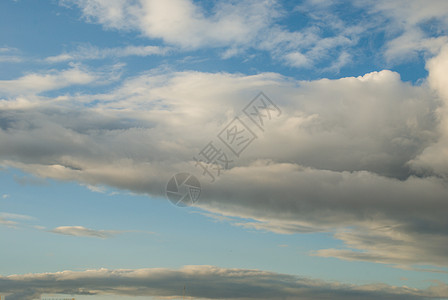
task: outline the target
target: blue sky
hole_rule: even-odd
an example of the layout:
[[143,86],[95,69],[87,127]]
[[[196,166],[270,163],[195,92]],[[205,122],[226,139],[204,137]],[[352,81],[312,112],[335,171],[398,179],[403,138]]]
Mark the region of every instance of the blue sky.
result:
[[[297,1],[85,0],[36,1],[8,0],[0,2],[0,258],[0,294],[10,299],[40,299],[40,295],[65,294],[81,299],[144,299],[181,298],[184,284],[190,297],[208,299],[303,299],[321,299],[329,295],[334,299],[448,299],[447,215],[448,77],[448,3],[442,0],[350,1],[312,0]],[[203,191],[193,207],[175,207],[165,196],[166,183],[174,174],[186,171],[199,179]],[[219,136],[237,116],[256,137],[238,158]],[[216,177],[214,182],[194,161],[211,141],[233,162],[216,174],[216,160],[208,165]],[[268,102],[265,113],[274,112],[259,128],[243,110],[252,100]],[[260,92],[272,102],[255,98]]]

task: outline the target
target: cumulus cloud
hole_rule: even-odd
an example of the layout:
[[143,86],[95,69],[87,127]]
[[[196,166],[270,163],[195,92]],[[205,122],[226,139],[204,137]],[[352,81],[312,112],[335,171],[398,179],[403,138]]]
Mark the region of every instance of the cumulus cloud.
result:
[[[203,186],[202,197],[198,205],[209,212],[229,218],[238,217],[244,220],[229,221],[241,226],[283,233],[329,231],[346,243],[346,249],[323,249],[313,254],[401,265],[428,264],[447,267],[446,245],[448,240],[446,171],[444,143],[446,130],[444,67],[447,61],[447,49],[428,62],[428,81],[419,86],[401,81],[398,73],[385,70],[336,80],[296,81],[274,73],[264,73],[251,76],[223,73],[150,71],[124,81],[121,85],[106,93],[66,95],[62,98],[49,99],[33,95],[33,107],[22,105],[28,96],[12,96],[0,102],[0,153],[2,164],[19,168],[34,175],[62,180],[74,180],[86,185],[97,186],[107,185],[153,196],[163,196],[166,183],[173,174],[187,171],[197,175]],[[256,133],[257,138],[239,158],[234,156],[216,136],[237,114]],[[234,163],[212,184],[207,176],[201,176],[202,169],[196,168],[193,159],[211,141],[227,152]],[[282,115],[267,121],[265,132],[256,127],[240,110],[262,89],[282,110]],[[2,81],[0,87],[8,90],[8,82]],[[397,255],[397,248],[402,249],[402,255]],[[371,246],[377,242],[384,247]]]
[[425,149],[416,159],[411,161],[411,164],[415,169],[423,171],[428,170],[446,178],[448,175],[448,97],[448,76],[445,70],[448,68],[448,46],[445,46],[439,55],[433,58],[428,62],[427,67],[429,74],[428,80],[429,84],[439,96],[440,102],[440,106],[436,112],[440,123],[438,130],[440,137],[436,142]]
[[55,293],[93,295],[112,295],[137,296],[170,297],[181,296],[185,283],[188,296],[203,299],[297,299],[391,299],[434,299],[447,297],[447,286],[441,283],[425,290],[421,290],[404,287],[396,287],[383,284],[359,285],[359,286],[325,282],[302,277],[256,270],[236,269],[227,269],[211,266],[186,266],[178,270],[166,269],[109,270],[105,269],[91,270],[80,272],[67,271],[52,273],[0,276],[0,290],[9,294],[8,299],[32,300],[43,293]]

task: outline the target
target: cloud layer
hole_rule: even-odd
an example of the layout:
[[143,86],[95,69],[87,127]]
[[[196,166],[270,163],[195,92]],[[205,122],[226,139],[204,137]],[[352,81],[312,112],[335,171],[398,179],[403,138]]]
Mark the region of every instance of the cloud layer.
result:
[[404,287],[395,287],[382,284],[364,285],[360,286],[331,283],[300,277],[257,270],[233,269],[227,269],[211,266],[186,266],[179,270],[163,269],[111,270],[104,269],[79,272],[67,271],[52,273],[0,276],[0,291],[9,294],[8,299],[32,300],[42,293],[56,293],[90,295],[116,295],[133,296],[180,297],[183,292],[183,286],[186,285],[186,294],[190,297],[205,299],[327,299],[388,299],[392,300],[401,299],[439,299],[448,297],[448,287],[440,283],[426,290],[421,290]]
[[[106,93],[63,94],[58,97],[43,97],[43,93],[77,85],[93,84],[102,76],[76,65],[66,70],[26,75],[14,80],[0,81],[0,157],[2,164],[16,167],[38,176],[77,181],[90,186],[106,185],[154,196],[162,196],[166,182],[175,173],[187,171],[197,174],[204,186],[200,207],[216,214],[252,219],[238,225],[284,233],[330,231],[347,244],[346,249],[321,249],[313,254],[402,265],[425,264],[447,267],[448,222],[446,216],[448,210],[446,177],[448,173],[447,124],[448,78],[445,71],[448,60],[448,48],[444,47],[438,55],[427,62],[429,77],[419,87],[402,81],[397,73],[385,70],[358,77],[349,77],[336,80],[295,81],[275,73],[266,73],[250,76],[239,74],[152,70],[124,81],[121,85]],[[240,158],[232,157],[234,163],[212,185],[192,160],[211,139],[226,150],[216,135],[238,114],[257,133],[257,138]],[[282,110],[282,115],[267,122],[265,132],[260,132],[240,111],[262,89]],[[198,12],[188,5],[182,9],[193,15]],[[121,26],[119,20],[108,26]]]

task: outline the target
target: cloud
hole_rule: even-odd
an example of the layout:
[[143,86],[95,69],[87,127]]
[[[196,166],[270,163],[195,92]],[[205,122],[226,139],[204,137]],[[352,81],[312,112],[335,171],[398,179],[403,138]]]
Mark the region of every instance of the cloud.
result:
[[79,1],[62,1],[66,4],[72,2],[79,6],[87,19],[101,24],[108,28],[128,30],[132,28],[140,31],[146,36],[152,38],[161,38],[168,43],[187,48],[195,48],[206,45],[213,46],[236,44],[246,44],[251,36],[258,34],[259,30],[269,25],[270,20],[277,12],[269,10],[273,7],[273,1],[244,1],[238,4],[218,3],[212,16],[207,17],[202,9],[191,1],[185,0],[169,0],[164,2],[156,1],[113,1],[107,2],[95,0],[81,0]]
[[411,268],[407,267],[418,261],[421,266],[427,264],[440,267],[445,266],[446,257],[442,251],[443,245],[446,244],[446,236],[439,233],[431,232],[432,228],[427,228],[427,232],[415,232],[420,229],[414,228],[400,228],[399,224],[396,227],[388,225],[382,226],[378,223],[376,228],[359,228],[337,233],[334,237],[343,241],[350,249],[324,249],[313,252],[313,255],[325,257],[336,257],[344,260],[355,261],[363,261],[387,264],[397,264],[398,268],[430,272],[447,272],[439,269],[417,268]]
[[58,234],[74,236],[81,237],[90,237],[101,238],[103,239],[111,237],[116,234],[121,232],[117,231],[107,230],[97,230],[86,228],[82,226],[60,226],[51,230],[50,232]]
[[17,222],[10,220],[8,220],[2,217],[0,217],[0,224],[3,225],[10,226],[12,227],[18,224]]
[[28,300],[33,299],[44,293],[55,293],[93,295],[112,295],[137,296],[170,297],[181,296],[185,283],[187,296],[204,299],[312,299],[391,299],[424,299],[447,298],[447,285],[440,283],[425,290],[421,290],[404,287],[396,287],[383,284],[356,285],[348,285],[335,282],[331,283],[302,277],[256,270],[238,269],[227,269],[211,266],[186,266],[178,270],[166,269],[107,270],[109,269],[90,270],[79,272],[67,271],[52,273],[0,276],[0,289],[5,293],[9,293],[8,299],[17,299]]
[[[334,80],[296,81],[274,73],[252,75],[187,71],[175,72],[157,69],[126,80],[120,85],[106,93],[66,95],[62,98],[44,98],[33,94],[33,108],[19,106],[25,97],[13,97],[1,103],[9,108],[0,112],[0,157],[3,165],[15,167],[40,177],[74,181],[91,186],[108,186],[158,197],[163,195],[167,181],[177,172],[190,172],[200,178],[203,189],[198,206],[204,210],[230,219],[220,218],[235,225],[280,233],[332,232],[347,245],[343,252],[322,249],[316,254],[407,266],[425,264],[447,267],[446,245],[448,240],[446,165],[439,163],[445,160],[444,143],[446,132],[444,66],[448,58],[445,50],[428,62],[429,77],[422,85],[414,85],[402,81],[398,73],[386,70]],[[232,156],[230,152],[216,136],[237,114],[257,134],[257,138],[240,157],[230,157],[234,161],[213,184],[194,163],[193,157],[211,141]],[[243,115],[241,110],[262,89],[282,110],[281,116],[270,119],[263,133]],[[428,157],[425,153],[431,149],[437,149]],[[393,247],[403,249],[399,256]],[[362,251],[358,256],[348,251]],[[377,242],[384,247],[371,246]],[[377,230],[387,225],[387,230]]]
[[23,61],[23,59],[22,58],[18,56],[8,55],[1,55],[0,53],[0,63],[18,63]]
[[105,193],[107,192],[107,188],[103,186],[96,186],[90,185],[86,185],[86,186],[90,191],[100,193]]
[[[32,73],[13,80],[0,80],[0,95],[5,95],[30,94],[39,93],[45,91],[55,90],[74,85],[85,85],[99,79],[99,76],[81,68],[81,67],[73,64],[71,68],[64,70],[54,70],[44,74],[40,74]],[[7,103],[3,102],[2,104],[0,101],[0,106]]]
[[[318,65],[326,72],[337,72],[340,68],[357,61],[360,48],[364,47],[360,42],[363,38],[370,39],[380,38],[385,40],[384,50],[380,55],[392,63],[398,63],[422,53],[426,55],[435,55],[447,41],[448,8],[445,0],[431,0],[367,1],[354,0],[342,3],[337,1],[304,1],[292,8],[278,1],[258,1],[248,0],[232,3],[217,1],[210,7],[205,7],[199,3],[189,0],[171,0],[162,2],[154,0],[121,1],[83,0],[64,0],[60,2],[67,7],[73,4],[80,8],[84,17],[87,21],[100,24],[107,29],[127,31],[133,30],[150,39],[161,39],[164,43],[186,50],[205,48],[225,48],[222,58],[245,54],[250,48],[268,52],[275,59],[289,66],[301,68],[308,68]],[[290,29],[283,25],[287,17],[293,17],[302,21],[299,28]],[[354,11],[349,17],[344,13],[349,10]],[[376,57],[378,53],[369,53]]]
[[441,176],[447,178],[448,174],[448,90],[448,77],[445,70],[448,68],[448,46],[445,46],[439,55],[431,59],[427,64],[427,68],[429,72],[428,82],[440,98],[440,106],[436,112],[437,116],[440,121],[438,129],[438,133],[440,137],[435,143],[427,147],[420,155],[410,162],[410,165],[417,170],[419,170],[424,173],[428,170]]
[[[263,1],[248,0],[236,2],[217,1],[211,8],[207,9],[203,7],[198,3],[188,0],[171,0],[162,2],[153,0],[123,1],[77,0],[63,0],[62,4],[68,6],[73,3],[80,8],[85,19],[90,22],[99,23],[107,29],[130,31],[135,30],[150,39],[161,39],[164,43],[185,50],[195,50],[203,48],[225,48],[221,57],[225,59],[233,56],[245,54],[248,49],[255,49],[269,52],[273,58],[293,67],[308,68],[320,63],[331,63],[335,57],[339,57],[338,64],[342,66],[350,62],[350,56],[345,54],[348,48],[357,44],[359,33],[366,29],[362,26],[343,21],[340,17],[330,13],[329,7],[323,7],[314,3],[309,3],[300,6],[300,16],[295,8],[292,13],[298,18],[303,18],[307,20],[306,25],[298,30],[292,32],[277,22],[288,14],[285,9],[276,1],[267,0]],[[69,55],[63,55],[59,59],[68,59]]]
[[19,226],[19,221],[23,221],[34,220],[34,218],[30,216],[18,214],[2,212],[0,212],[0,225],[4,225],[15,228],[18,224]]
[[[73,236],[82,237],[89,237],[107,239],[105,238],[110,238],[116,235],[126,233],[137,233],[154,234],[154,232],[147,231],[133,230],[97,230],[88,228],[81,226],[59,226],[49,231],[49,232],[57,234]],[[40,228],[43,230],[46,228]]]
[[0,47],[0,53],[4,53],[17,52],[18,50],[18,49],[10,47]]
[[386,0],[374,1],[360,1],[356,0],[353,2],[362,7],[366,7],[368,12],[374,15],[377,24],[382,24],[388,37],[385,53],[385,57],[390,60],[396,60],[400,61],[412,58],[421,52],[428,53],[433,55],[438,53],[443,45],[447,43],[448,9],[448,3],[443,0],[431,0],[427,1],[413,0],[400,0],[391,2]]
[[112,48],[105,48],[101,49],[94,46],[89,45],[87,46],[81,46],[76,50],[72,52],[68,52],[55,56],[47,57],[45,60],[46,62],[55,63],[70,61],[90,60],[97,59],[114,58],[132,56],[141,56],[141,57],[153,55],[165,55],[170,52],[170,48],[165,47],[151,46],[131,46]]
[[18,49],[10,47],[0,47],[0,63],[18,63],[23,61],[23,59],[22,57],[18,55],[19,51]]

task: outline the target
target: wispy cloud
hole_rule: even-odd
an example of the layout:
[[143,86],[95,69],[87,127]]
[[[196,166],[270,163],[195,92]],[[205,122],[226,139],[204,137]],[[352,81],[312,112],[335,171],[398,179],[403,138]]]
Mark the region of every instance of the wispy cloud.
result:
[[141,57],[153,55],[165,55],[172,51],[170,47],[148,46],[132,46],[112,48],[100,48],[93,46],[89,45],[87,46],[81,46],[76,50],[72,52],[68,52],[60,54],[56,56],[47,57],[45,60],[46,62],[55,63],[69,61],[77,61],[98,59],[115,58],[131,56],[141,56]]
[[69,69],[63,70],[55,70],[45,73],[40,74],[38,73],[29,74],[13,80],[0,80],[0,93],[8,95],[25,94],[31,94],[58,89],[74,85],[78,85],[87,84],[99,79],[98,75],[90,72],[78,66],[74,65]]
[[3,225],[10,226],[14,226],[18,224],[17,222],[3,218],[4,217],[0,217],[0,224]]
[[[49,232],[57,234],[73,236],[80,237],[86,237],[99,238],[104,239],[113,237],[119,234],[130,233],[135,233],[154,234],[154,232],[138,230],[100,230],[92,229],[81,226],[59,226],[49,231]],[[41,230],[45,229],[43,226]]]
[[[150,39],[162,39],[166,44],[185,49],[214,48],[224,48],[222,57],[226,58],[243,54],[250,48],[269,52],[272,57],[290,66],[301,68],[306,68],[325,63],[324,71],[337,71],[342,67],[355,61],[360,46],[359,41],[370,34],[384,37],[387,45],[380,55],[390,62],[399,62],[420,53],[435,55],[447,40],[448,10],[446,1],[440,0],[422,1],[418,0],[380,1],[363,1],[355,0],[342,2],[334,1],[303,1],[287,14],[284,7],[278,1],[256,1],[248,0],[231,3],[217,0],[212,8],[207,10],[198,3],[190,0],[172,0],[161,2],[150,0],[104,2],[97,0],[61,0],[64,5],[74,4],[80,8],[86,21],[102,24],[105,28],[124,31],[135,30]],[[278,23],[292,14],[299,19],[307,20],[303,25],[295,30],[288,30]],[[358,10],[360,18],[351,15],[349,19],[342,13],[348,9]],[[60,57],[65,60],[69,56]],[[371,52],[372,56],[379,54]]]
[[354,0],[353,2],[360,7],[367,8],[367,12],[373,16],[377,23],[377,27],[384,30],[389,39],[386,44],[385,53],[385,57],[391,61],[401,61],[415,58],[420,53],[433,54],[437,54],[443,45],[447,43],[448,25],[448,2],[441,0],[430,0],[426,1],[414,0],[401,0],[395,1],[379,0],[381,1],[371,0],[366,1],[360,0]]
[[30,216],[26,215],[12,213],[0,212],[0,224],[15,228],[19,225],[21,221],[27,221],[34,220],[34,218]]
[[[204,8],[197,3],[189,0],[171,0],[163,2],[141,0],[133,2],[106,2],[95,0],[85,0],[81,1],[63,0],[64,5],[75,4],[81,9],[84,16],[88,21],[101,24],[106,28],[125,31],[136,30],[149,39],[161,39],[167,44],[185,50],[205,48],[224,48],[222,59],[243,54],[250,48],[269,52],[272,57],[290,66],[302,68],[309,68],[315,64],[336,56],[340,57],[337,64],[342,65],[350,61],[348,54],[343,56],[344,48],[349,48],[357,44],[358,39],[357,35],[365,28],[360,25],[348,24],[334,14],[330,14],[328,8],[313,4],[301,5],[301,13],[305,13],[310,20],[310,24],[296,31],[290,31],[275,23],[286,14],[280,4],[275,1],[258,1],[248,0],[231,3],[222,1],[217,1],[212,9],[206,13]],[[325,26],[332,28],[327,33],[331,32],[330,36],[322,36],[319,30]],[[67,56],[59,58],[67,60]]]
[[107,230],[97,230],[86,228],[82,226],[62,226],[52,229],[50,232],[63,235],[67,235],[81,237],[86,237],[103,238],[101,239],[109,238],[117,234],[121,233],[121,231]]
[[17,48],[7,47],[0,47],[0,63],[18,63],[24,61],[23,56],[22,58],[19,54],[19,50]]

